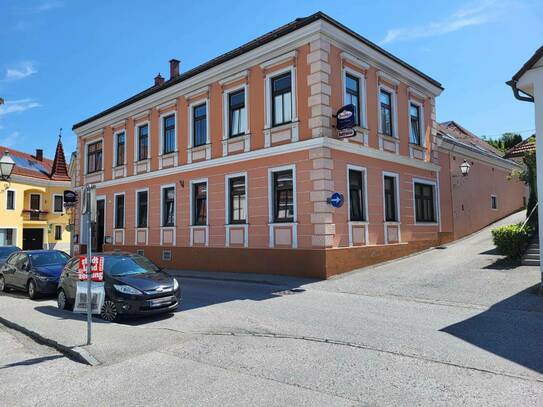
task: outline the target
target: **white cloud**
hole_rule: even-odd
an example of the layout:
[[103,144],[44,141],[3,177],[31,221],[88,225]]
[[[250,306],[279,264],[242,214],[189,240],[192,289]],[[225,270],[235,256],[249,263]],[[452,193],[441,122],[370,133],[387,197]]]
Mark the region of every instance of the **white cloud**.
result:
[[412,27],[398,28],[388,30],[386,36],[380,43],[381,45],[397,41],[404,41],[437,36],[460,30],[467,27],[485,24],[494,21],[500,17],[515,4],[508,0],[481,0],[458,10],[448,17],[442,20],[429,23],[425,25]]
[[38,72],[32,62],[22,62],[19,67],[9,68],[6,70],[5,79],[7,81],[13,81],[23,79]]
[[4,146],[5,147],[14,147],[21,139],[22,138],[19,132],[15,131],[5,137],[1,138],[0,139],[0,145]]
[[32,99],[21,99],[19,100],[9,101],[5,101],[6,104],[0,105],[0,117],[13,113],[19,113],[34,108],[42,106],[37,102]]

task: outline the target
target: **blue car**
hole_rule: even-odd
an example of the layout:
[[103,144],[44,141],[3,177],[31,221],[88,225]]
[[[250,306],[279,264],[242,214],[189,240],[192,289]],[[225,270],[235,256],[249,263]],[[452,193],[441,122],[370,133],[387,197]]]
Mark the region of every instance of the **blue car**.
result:
[[58,250],[33,250],[31,251],[22,251],[16,252],[10,255],[7,260],[0,268],[0,291],[6,291],[10,289],[14,289],[27,292],[31,299],[35,299],[43,294],[56,294],[59,278],[65,265],[70,260],[70,256],[63,252]]
[[12,253],[16,252],[21,251],[21,249],[15,246],[0,246],[0,266],[5,263],[8,258]]

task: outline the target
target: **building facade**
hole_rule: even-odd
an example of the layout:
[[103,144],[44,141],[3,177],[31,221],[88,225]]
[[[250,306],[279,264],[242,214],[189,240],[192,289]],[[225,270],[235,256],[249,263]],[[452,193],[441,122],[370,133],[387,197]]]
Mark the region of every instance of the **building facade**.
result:
[[50,160],[44,157],[42,150],[37,150],[36,154],[32,155],[8,148],[0,147],[1,151],[8,152],[15,163],[12,175],[9,181],[2,181],[3,187],[0,193],[0,245],[14,245],[26,250],[35,249],[57,249],[69,252],[70,240],[70,232],[66,229],[69,222],[63,202],[63,194],[65,189],[70,189],[70,178],[68,177],[62,144],[59,139],[54,160]]
[[[440,173],[435,100],[442,90],[441,84],[320,12],[295,21],[180,75],[178,60],[171,60],[169,80],[156,76],[153,87],[74,126],[78,141],[77,185],[96,184],[98,216],[94,248],[139,251],[165,267],[225,271],[244,271],[301,275],[321,278],[403,255],[437,244],[452,232],[442,230]],[[338,139],[335,113],[346,104],[355,105],[356,137]],[[334,192],[343,195],[345,204],[333,206],[329,199]],[[83,219],[77,218],[77,230],[87,229]],[[80,233],[80,250],[84,250],[87,241]]]

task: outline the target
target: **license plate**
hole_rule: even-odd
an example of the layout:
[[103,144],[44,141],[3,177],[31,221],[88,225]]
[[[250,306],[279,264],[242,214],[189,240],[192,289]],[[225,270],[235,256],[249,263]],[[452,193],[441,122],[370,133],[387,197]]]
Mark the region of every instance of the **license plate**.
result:
[[151,307],[156,307],[169,303],[173,302],[173,301],[172,297],[168,297],[159,299],[153,300],[151,300]]

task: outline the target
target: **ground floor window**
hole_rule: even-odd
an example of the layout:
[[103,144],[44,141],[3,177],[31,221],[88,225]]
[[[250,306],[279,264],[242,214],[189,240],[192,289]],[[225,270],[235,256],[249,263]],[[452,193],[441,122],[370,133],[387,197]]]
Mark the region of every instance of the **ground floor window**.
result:
[[294,222],[294,195],[293,170],[286,170],[284,171],[278,171],[273,173],[273,221],[278,223],[285,222]]
[[55,240],[62,240],[62,226],[60,225],[55,225]]
[[163,188],[162,193],[163,194],[162,199],[162,226],[166,227],[170,227],[175,225],[175,187],[167,187]]
[[497,203],[497,197],[494,195],[492,195],[491,198],[491,209],[497,210],[498,209],[497,206],[498,206]]
[[14,239],[14,229],[8,228],[4,228],[6,229],[0,229],[0,246],[11,246],[15,244]]
[[207,225],[207,182],[201,182],[193,184],[193,225]]
[[230,178],[229,181],[229,224],[241,224],[246,223],[246,193],[245,176]]
[[416,222],[436,222],[435,205],[435,200],[434,185],[421,183],[414,183],[415,195],[415,200]]
[[396,183],[397,179],[393,176],[384,175],[384,189],[385,211],[385,220],[388,222],[398,222],[397,209],[397,204]]
[[123,229],[124,227],[124,195],[116,195],[115,198],[115,228],[118,229]]
[[364,201],[364,174],[362,170],[349,169],[348,173],[349,181],[349,202],[350,208],[349,221],[365,221],[366,219]]

